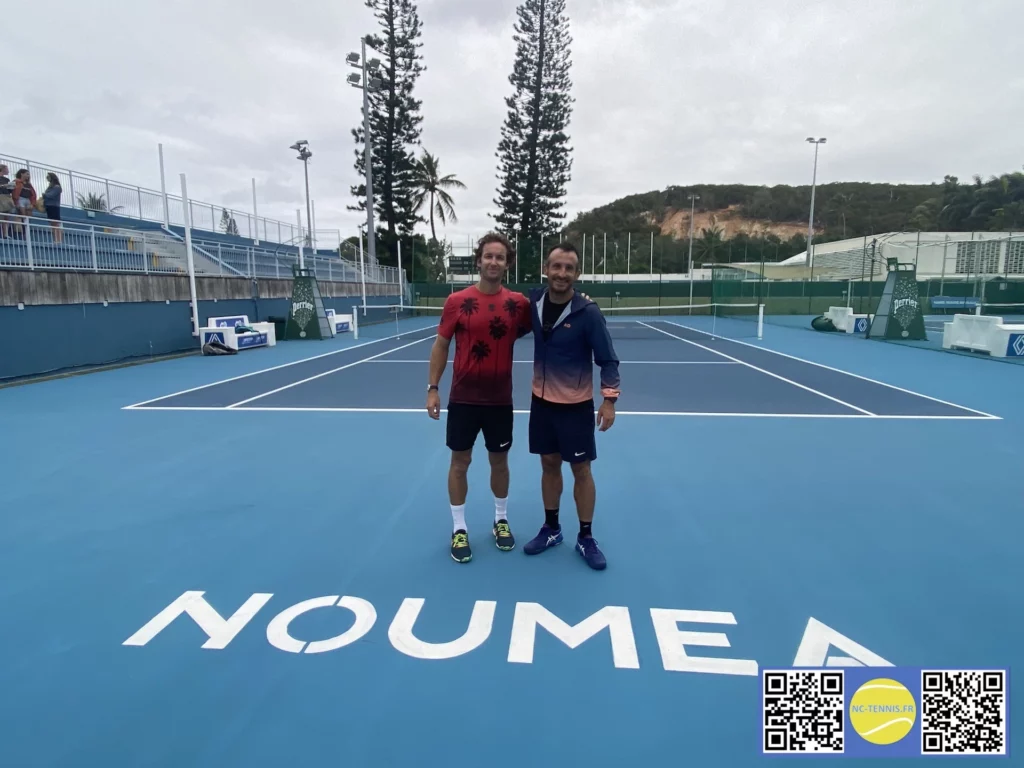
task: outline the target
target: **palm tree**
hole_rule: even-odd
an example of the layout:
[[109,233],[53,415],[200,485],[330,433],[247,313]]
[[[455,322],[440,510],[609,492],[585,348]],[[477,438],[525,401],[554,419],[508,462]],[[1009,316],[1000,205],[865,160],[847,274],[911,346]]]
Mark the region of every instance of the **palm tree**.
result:
[[424,149],[423,157],[416,161],[414,170],[413,183],[416,190],[413,200],[413,210],[418,212],[429,198],[430,223],[432,238],[436,242],[435,215],[443,225],[449,221],[457,223],[457,218],[452,197],[446,190],[452,188],[467,189],[465,185],[452,174],[441,177],[438,158]]
[[77,199],[80,208],[100,212],[107,212],[112,213],[123,209],[123,206],[116,206],[109,208],[104,195],[91,193],[84,195],[78,192]]

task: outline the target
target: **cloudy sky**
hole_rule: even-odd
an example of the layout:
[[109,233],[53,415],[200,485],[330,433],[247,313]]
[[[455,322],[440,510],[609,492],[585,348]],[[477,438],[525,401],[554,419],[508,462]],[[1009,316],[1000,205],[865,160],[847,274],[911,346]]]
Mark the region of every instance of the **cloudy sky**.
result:
[[[574,163],[566,210],[572,216],[628,194],[691,183],[808,183],[813,150],[803,139],[824,135],[818,181],[931,182],[949,173],[966,178],[1019,170],[1024,162],[1024,74],[1016,31],[1024,28],[1024,3],[1019,0],[570,0],[574,112],[570,128]],[[48,0],[45,22],[21,29],[6,25],[5,58],[14,64],[5,83],[6,114],[0,126],[0,153],[159,189],[157,143],[163,142],[170,188],[179,191],[178,173],[186,172],[193,199],[250,211],[252,177],[257,179],[260,214],[291,221],[304,205],[302,169],[288,145],[307,138],[314,153],[309,170],[318,229],[339,228],[354,234],[361,215],[345,210],[353,201],[348,188],[357,181],[350,130],[359,119],[360,93],[345,84],[345,56],[375,24],[363,0],[174,0]],[[518,0],[419,0],[426,68],[417,90],[423,101],[423,146],[440,157],[443,172],[454,173],[469,186],[455,198],[460,220],[445,233],[457,241],[486,232],[496,190],[495,156],[514,51],[512,31]]]

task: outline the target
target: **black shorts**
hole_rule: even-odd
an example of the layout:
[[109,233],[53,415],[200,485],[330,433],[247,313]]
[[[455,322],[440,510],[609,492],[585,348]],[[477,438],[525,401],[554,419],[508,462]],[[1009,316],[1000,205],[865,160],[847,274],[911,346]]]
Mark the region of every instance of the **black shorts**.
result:
[[473,449],[478,433],[483,432],[486,449],[493,453],[508,452],[512,443],[514,418],[512,405],[482,405],[459,403],[449,403],[447,410],[447,447],[454,451],[467,451]]
[[535,397],[532,400],[529,427],[529,449],[531,453],[543,455],[560,454],[563,460],[570,463],[596,460],[596,414],[593,400],[571,405],[552,404]]

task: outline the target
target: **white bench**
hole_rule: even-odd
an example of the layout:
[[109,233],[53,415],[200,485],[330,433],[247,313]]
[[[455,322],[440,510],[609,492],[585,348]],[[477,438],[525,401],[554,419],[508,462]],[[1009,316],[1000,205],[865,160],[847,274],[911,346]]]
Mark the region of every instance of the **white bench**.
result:
[[351,314],[339,314],[329,308],[325,310],[333,335],[352,331],[353,317]]
[[835,328],[850,333],[866,333],[868,328],[869,316],[866,314],[855,314],[850,307],[830,307],[824,316],[830,320]]
[[1024,357],[1024,324],[1005,324],[1002,317],[983,315],[955,314],[952,321],[944,324],[943,335],[943,347],[947,349],[965,350],[985,353],[995,357]]
[[[215,338],[230,348],[236,350],[276,346],[276,331],[273,323],[250,323],[247,314],[238,316],[214,317],[209,318],[207,326],[200,328],[201,346],[204,346]],[[253,327],[253,331],[239,332],[235,329],[239,326]]]

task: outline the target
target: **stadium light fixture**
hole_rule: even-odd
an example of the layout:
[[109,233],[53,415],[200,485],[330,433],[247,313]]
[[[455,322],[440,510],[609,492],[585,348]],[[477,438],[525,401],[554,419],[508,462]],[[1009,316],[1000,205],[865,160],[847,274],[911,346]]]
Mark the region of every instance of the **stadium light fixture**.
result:
[[[362,91],[362,105],[364,129],[364,149],[365,171],[367,247],[369,264],[376,263],[376,251],[374,217],[374,201],[372,171],[372,137],[370,125],[369,93],[380,89],[383,81],[378,77],[370,77],[371,73],[376,73],[380,67],[380,60],[375,58],[368,61],[366,55],[367,41],[365,37],[361,39],[361,53],[352,52],[345,58],[349,65],[360,70],[361,74],[351,74],[347,80],[350,85]],[[363,300],[363,311],[365,317],[366,309],[365,294]]]
[[[301,140],[288,147],[298,153],[297,159],[303,162],[305,174],[306,205],[307,209],[307,229],[309,234],[311,246],[313,242],[312,222],[310,202],[308,166],[308,159],[312,157],[312,153],[308,148],[308,140]],[[301,231],[299,234],[301,239]]]

